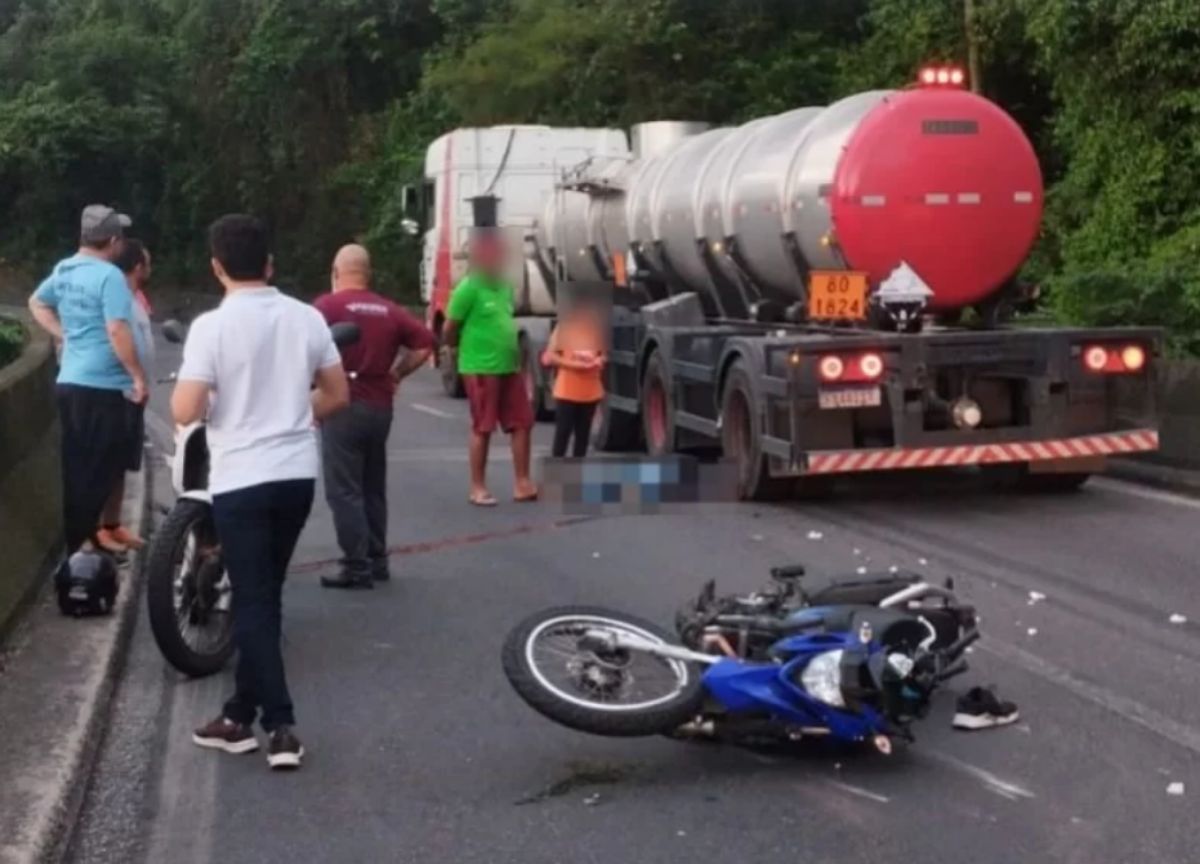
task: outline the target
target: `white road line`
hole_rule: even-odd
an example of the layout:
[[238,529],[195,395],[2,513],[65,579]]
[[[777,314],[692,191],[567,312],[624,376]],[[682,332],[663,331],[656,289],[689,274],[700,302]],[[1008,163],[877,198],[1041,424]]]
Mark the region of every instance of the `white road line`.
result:
[[1200,729],[1180,723],[1135,700],[1112,692],[1104,688],[1077,678],[1068,671],[1017,646],[991,640],[978,645],[980,650],[1016,665],[1146,729],[1169,741],[1196,753],[1200,753]]
[[890,802],[888,797],[854,785],[834,780],[829,780],[828,783],[832,786],[857,796],[879,803],[886,804]]
[[1034,793],[1019,784],[1004,779],[983,768],[959,759],[939,751],[927,751],[930,757],[946,765],[980,780],[988,790],[1009,800],[1032,799],[1036,797]]
[[1200,501],[1186,496],[1161,490],[1144,487],[1110,478],[1096,478],[1091,482],[1094,486],[1119,494],[1190,509],[1200,510]]
[[411,403],[409,407],[417,411],[444,419],[459,419],[459,415],[419,403]]

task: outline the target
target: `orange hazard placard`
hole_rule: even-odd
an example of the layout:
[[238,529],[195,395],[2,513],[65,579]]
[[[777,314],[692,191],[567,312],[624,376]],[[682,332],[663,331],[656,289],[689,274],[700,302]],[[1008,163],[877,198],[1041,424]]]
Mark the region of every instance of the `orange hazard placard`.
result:
[[854,271],[813,271],[810,275],[808,301],[809,318],[813,320],[828,320],[857,321],[866,319],[867,311],[868,278],[866,273]]

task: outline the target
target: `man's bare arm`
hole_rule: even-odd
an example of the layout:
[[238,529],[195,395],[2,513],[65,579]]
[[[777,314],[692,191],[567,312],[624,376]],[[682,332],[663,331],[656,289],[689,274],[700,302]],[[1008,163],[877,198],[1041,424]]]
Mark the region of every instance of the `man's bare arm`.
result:
[[30,312],[35,321],[58,342],[62,342],[63,334],[61,322],[55,310],[37,299],[36,296],[31,296],[28,302]]
[[316,374],[315,387],[312,393],[312,409],[314,418],[318,423],[350,405],[350,391],[348,379],[341,364],[321,369]]
[[391,368],[391,374],[394,380],[398,383],[413,373],[427,362],[432,354],[432,347],[412,350],[402,350],[397,356]]
[[210,386],[207,382],[192,380],[181,380],[175,386],[171,399],[171,410],[174,421],[180,425],[186,425],[203,420],[207,413],[209,402]]
[[110,342],[117,357],[134,382],[134,401],[141,404],[148,394],[146,378],[137,354],[136,345],[131,328],[125,320],[115,319],[107,322],[106,327]]

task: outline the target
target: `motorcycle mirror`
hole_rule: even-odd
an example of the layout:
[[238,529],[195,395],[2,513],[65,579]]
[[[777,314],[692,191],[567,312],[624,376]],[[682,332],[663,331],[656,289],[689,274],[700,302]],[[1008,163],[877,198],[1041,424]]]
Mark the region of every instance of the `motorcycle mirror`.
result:
[[163,323],[161,328],[163,335],[167,342],[174,344],[181,344],[185,341],[187,329],[181,322],[175,319],[169,319]]
[[350,322],[338,322],[331,326],[331,334],[335,345],[339,348],[347,347],[358,342],[361,336],[361,331],[357,324]]

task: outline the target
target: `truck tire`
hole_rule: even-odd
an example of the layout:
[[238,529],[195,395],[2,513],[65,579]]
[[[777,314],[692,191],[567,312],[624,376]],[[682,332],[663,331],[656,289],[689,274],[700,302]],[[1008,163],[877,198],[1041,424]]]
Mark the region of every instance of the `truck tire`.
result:
[[662,356],[658,351],[654,351],[648,359],[641,386],[641,408],[643,436],[647,453],[652,456],[662,456],[675,452],[676,440],[670,389]]
[[615,409],[608,403],[607,399],[602,399],[598,405],[594,414],[591,432],[592,447],[601,452],[627,452],[641,449],[641,431],[640,418],[636,415]]
[[734,461],[737,473],[737,494],[743,500],[777,500],[793,495],[796,485],[795,478],[777,478],[770,475],[766,456],[761,449],[761,425],[757,399],[751,376],[743,361],[737,360],[730,369],[722,392],[721,409],[721,440],[724,456]]
[[[563,676],[566,666],[560,656],[571,649],[559,641],[556,646],[554,663],[538,664],[535,650],[542,635],[558,627],[565,635],[591,628],[628,633],[655,643],[677,645],[677,640],[659,627],[634,616],[590,606],[567,606],[548,609],[530,616],[515,627],[506,638],[501,655],[504,674],[523,701],[540,714],[567,727],[592,734],[619,737],[650,736],[668,733],[695,718],[702,710],[705,694],[698,664],[677,661],[653,660],[672,670],[675,680],[671,691],[639,704],[621,704],[615,697],[620,694],[635,652],[625,650],[608,657],[578,645],[569,662],[577,665],[576,671]],[[552,680],[546,675],[552,665],[563,680]]]
[[1092,475],[1086,472],[1060,473],[1031,473],[1028,464],[1020,463],[985,466],[983,473],[985,477],[1002,491],[1029,494],[1067,494],[1079,491],[1090,479]]

